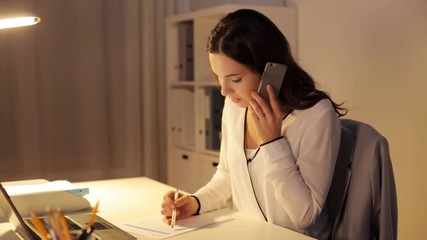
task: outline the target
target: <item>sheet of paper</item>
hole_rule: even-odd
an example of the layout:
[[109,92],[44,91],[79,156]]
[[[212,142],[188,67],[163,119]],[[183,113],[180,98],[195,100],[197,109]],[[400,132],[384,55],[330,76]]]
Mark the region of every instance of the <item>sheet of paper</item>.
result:
[[156,215],[144,217],[133,221],[126,222],[120,226],[123,230],[140,235],[142,235],[154,239],[163,239],[185,233],[210,224],[225,221],[233,218],[229,210],[224,209],[210,212],[195,216],[185,219],[178,219],[175,226],[172,230],[171,226],[163,222],[161,215]]

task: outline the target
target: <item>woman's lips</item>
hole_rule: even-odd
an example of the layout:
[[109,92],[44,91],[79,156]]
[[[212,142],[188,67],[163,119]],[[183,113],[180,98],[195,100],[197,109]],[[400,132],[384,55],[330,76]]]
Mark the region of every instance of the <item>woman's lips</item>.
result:
[[232,102],[237,103],[242,99],[239,98],[230,98]]

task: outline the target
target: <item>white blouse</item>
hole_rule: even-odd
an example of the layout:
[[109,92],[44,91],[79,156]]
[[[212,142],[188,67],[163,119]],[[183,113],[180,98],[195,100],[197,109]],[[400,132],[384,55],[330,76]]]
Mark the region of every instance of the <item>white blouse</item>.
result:
[[326,210],[322,211],[325,203],[332,178],[340,142],[340,122],[330,101],[326,99],[321,100],[311,108],[303,110],[294,110],[282,123],[282,133],[284,137],[260,147],[252,161],[247,161],[244,145],[244,130],[246,109],[238,107],[226,98],[223,111],[222,126],[222,137],[219,164],[216,172],[210,181],[194,194],[200,201],[201,205],[200,213],[226,207],[228,202],[232,201],[233,208],[245,214],[312,236],[318,238],[327,238],[330,232],[330,227]]

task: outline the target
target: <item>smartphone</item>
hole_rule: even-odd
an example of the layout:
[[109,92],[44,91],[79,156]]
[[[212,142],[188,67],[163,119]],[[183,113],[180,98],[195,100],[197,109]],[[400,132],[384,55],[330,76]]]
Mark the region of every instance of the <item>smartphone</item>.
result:
[[260,83],[258,88],[258,92],[264,100],[268,103],[269,103],[269,98],[267,90],[267,85],[271,85],[273,87],[275,96],[277,97],[279,93],[281,87],[286,73],[287,67],[286,65],[272,62],[267,62],[262,75]]

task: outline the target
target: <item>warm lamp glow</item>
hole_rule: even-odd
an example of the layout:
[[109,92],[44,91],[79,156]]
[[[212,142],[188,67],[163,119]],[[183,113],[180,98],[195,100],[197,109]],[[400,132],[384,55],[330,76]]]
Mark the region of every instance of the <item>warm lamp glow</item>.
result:
[[24,17],[14,18],[4,19],[0,19],[0,29],[18,27],[27,26],[36,24],[41,21],[41,19],[37,17],[32,16],[30,17]]

